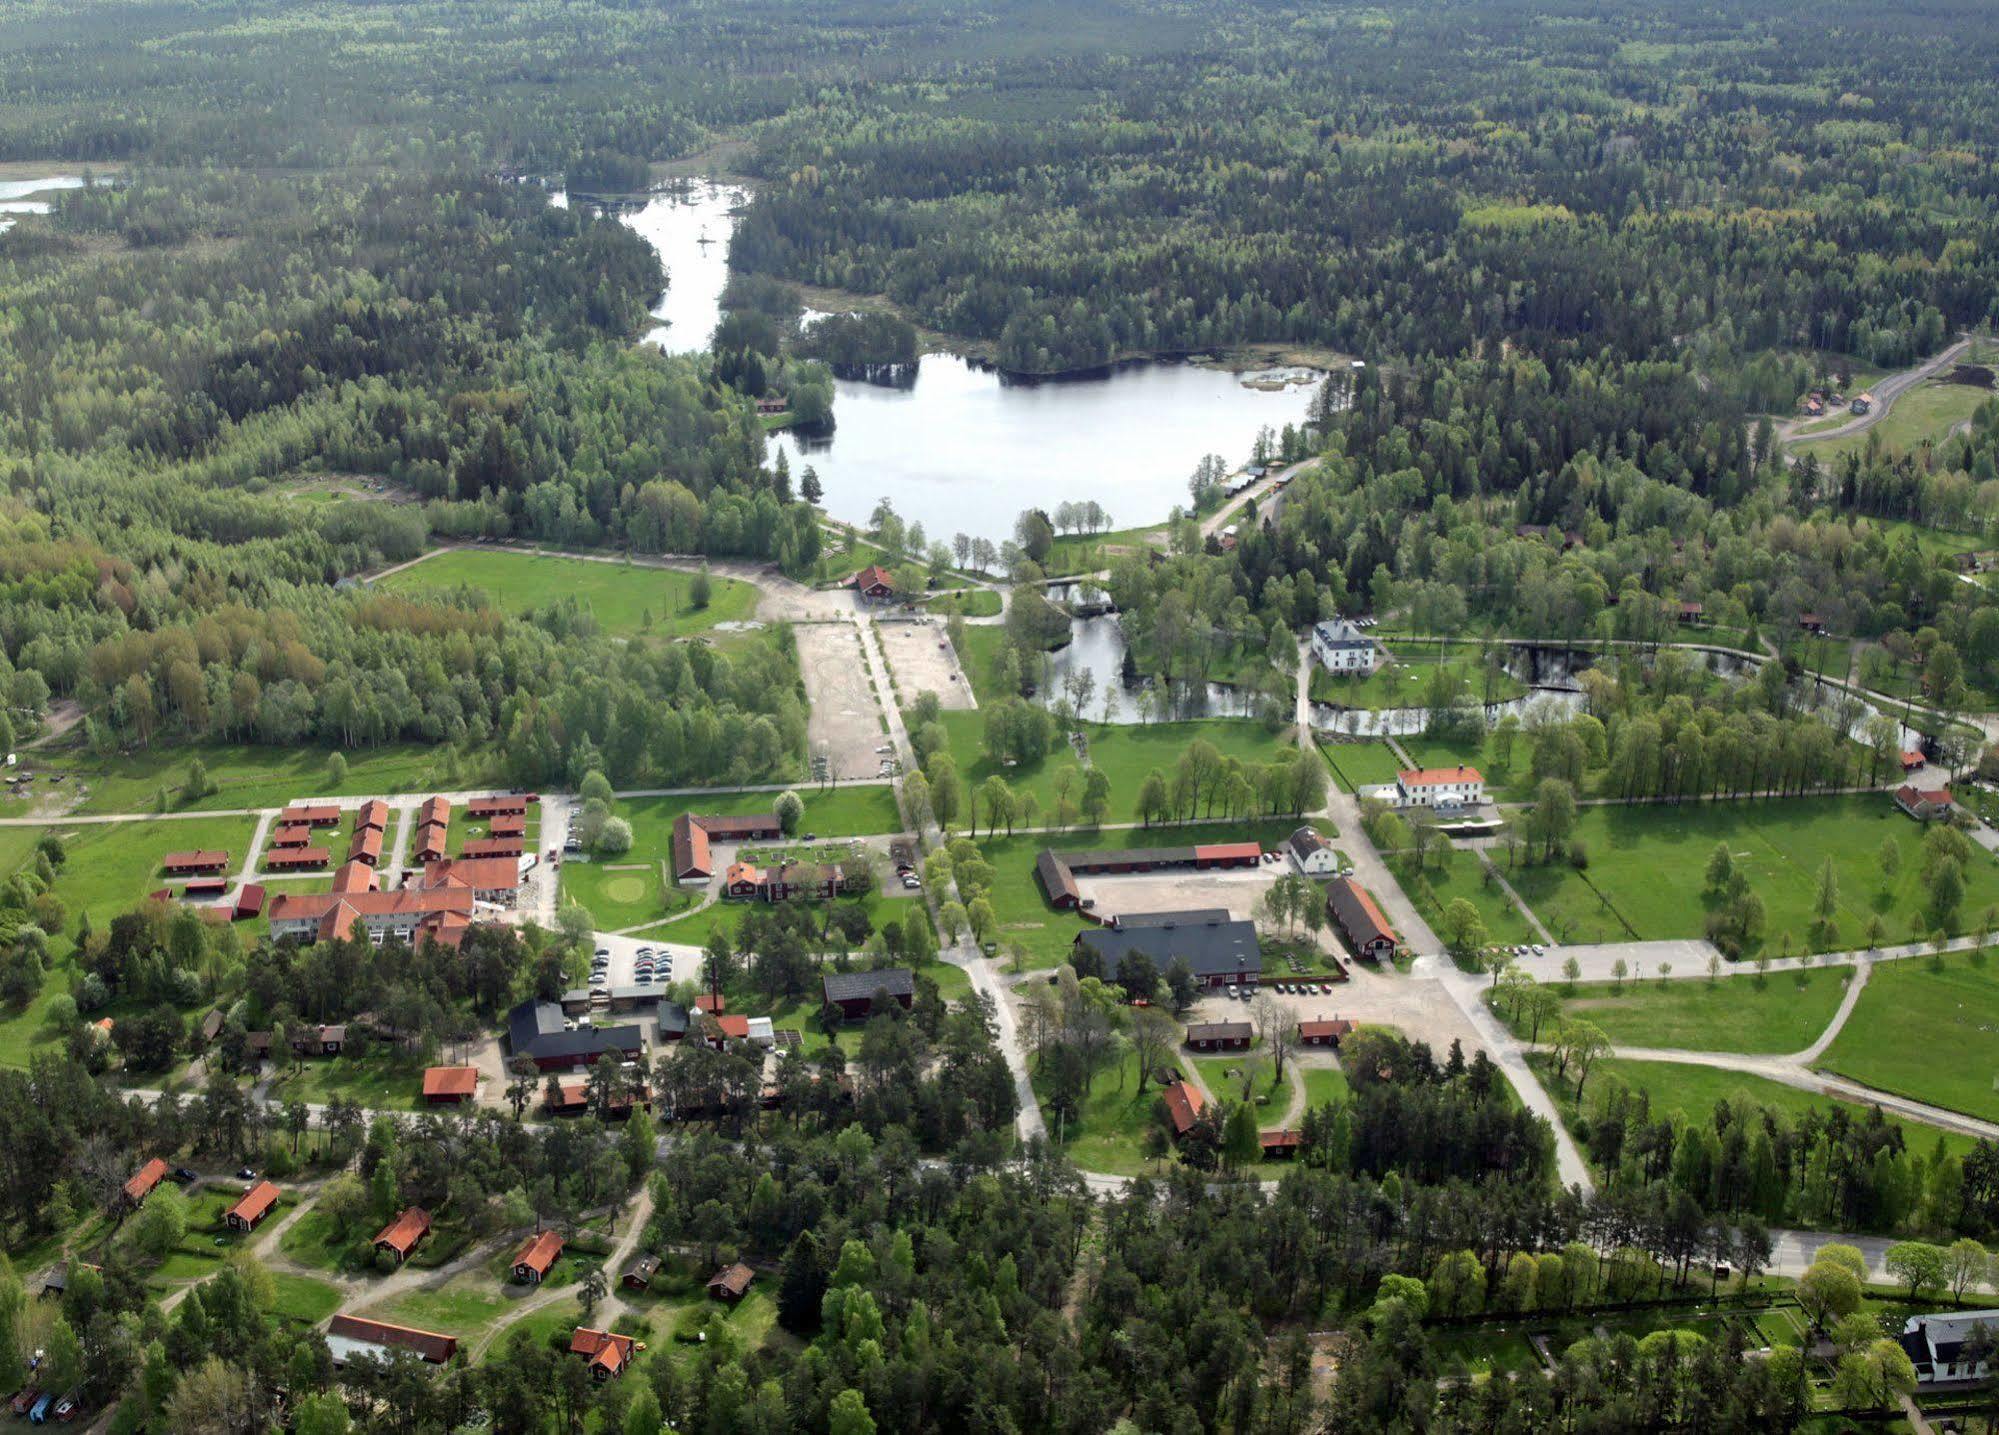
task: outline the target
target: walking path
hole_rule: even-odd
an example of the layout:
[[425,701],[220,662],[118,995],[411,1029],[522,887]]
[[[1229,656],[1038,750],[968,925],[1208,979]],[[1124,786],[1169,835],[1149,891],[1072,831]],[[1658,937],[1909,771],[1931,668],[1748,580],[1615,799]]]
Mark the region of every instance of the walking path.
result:
[[1521,916],[1544,943],[1551,947],[1558,945],[1557,941],[1509,882],[1492,862],[1482,846],[1474,849],[1478,858],[1485,870]]

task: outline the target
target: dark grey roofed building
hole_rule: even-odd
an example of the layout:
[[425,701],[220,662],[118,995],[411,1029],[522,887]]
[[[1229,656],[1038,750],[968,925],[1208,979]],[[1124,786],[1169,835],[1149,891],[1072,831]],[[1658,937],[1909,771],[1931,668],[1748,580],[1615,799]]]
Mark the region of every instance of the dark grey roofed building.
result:
[[1230,912],[1224,908],[1211,908],[1120,914],[1112,918],[1109,925],[1118,929],[1149,928],[1167,926],[1201,925],[1231,921]]
[[530,1000],[517,1005],[508,1015],[509,1046],[512,1054],[528,1056],[543,1070],[591,1065],[605,1051],[616,1051],[632,1059],[642,1055],[644,1047],[642,1031],[637,1025],[567,1029],[560,1005]]
[[852,1017],[866,1016],[871,1010],[876,992],[883,992],[906,1008],[912,1004],[914,991],[913,976],[908,969],[894,968],[857,972],[827,972],[823,978],[824,1003],[840,1007],[844,1016]]
[[687,1008],[671,1001],[661,1000],[657,1009],[657,1029],[661,1041],[677,1041],[685,1037],[691,1026],[691,1017]]
[[1210,910],[1159,914],[1155,925],[1133,926],[1122,920],[1117,928],[1087,929],[1077,934],[1073,945],[1096,953],[1106,971],[1114,971],[1126,952],[1139,952],[1149,957],[1162,975],[1177,961],[1184,961],[1198,982],[1211,986],[1255,982],[1261,977],[1262,963],[1254,926],[1250,921],[1215,917]]

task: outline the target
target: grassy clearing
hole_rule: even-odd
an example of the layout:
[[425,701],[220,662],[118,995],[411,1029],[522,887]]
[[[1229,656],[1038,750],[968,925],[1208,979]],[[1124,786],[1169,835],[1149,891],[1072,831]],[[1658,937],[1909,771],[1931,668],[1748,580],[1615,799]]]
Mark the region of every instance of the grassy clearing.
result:
[[[1086,1170],[1123,1175],[1162,1172],[1170,1167],[1171,1161],[1147,1158],[1142,1145],[1147,1131],[1152,1128],[1159,1087],[1149,1082],[1143,1094],[1139,1094],[1137,1060],[1128,1054],[1115,1065],[1098,1073],[1074,1121],[1065,1124],[1050,1116],[1050,1134],[1076,1165]],[[1045,1105],[1048,1095],[1047,1082],[1037,1075],[1034,1083],[1037,1096]]]
[[[1717,843],[1725,843],[1767,908],[1762,950],[1778,953],[1787,932],[1801,951],[1810,935],[1819,869],[1830,858],[1839,885],[1838,947],[1860,946],[1869,917],[1879,915],[1894,942],[1931,931],[1921,879],[1921,829],[1893,808],[1886,796],[1852,796],[1584,809],[1575,832],[1588,849],[1589,869],[1580,873],[1564,863],[1518,868],[1508,876],[1543,923],[1563,942],[1702,937],[1713,898],[1705,891],[1705,865]],[[1999,863],[1978,849],[1964,872],[1965,895],[1953,929],[1965,931],[1988,905],[1999,903]],[[1884,875],[1877,855],[1885,838],[1894,840],[1901,852],[1901,869],[1893,880]]]
[[[1758,1053],[1790,1053],[1806,1048],[1823,1032],[1841,1002],[1850,967],[1780,973],[1770,977],[1742,975],[1713,980],[1646,980],[1643,972],[1633,981],[1555,987],[1563,996],[1561,1015],[1592,1021],[1615,1045]],[[1531,1023],[1509,1015],[1503,1003],[1494,1009],[1522,1040],[1530,1036]],[[1554,1021],[1543,1021],[1540,1036],[1546,1040]]]
[[492,1277],[479,1270],[454,1276],[440,1287],[411,1289],[360,1313],[366,1316],[453,1335],[463,1340],[473,1339],[501,1317],[533,1287],[496,1284]]
[[1944,440],[1955,425],[1969,418],[1981,403],[1992,396],[1990,391],[1969,385],[1927,381],[1898,396],[1888,414],[1869,428],[1840,438],[1812,440],[1794,445],[1794,452],[1817,454],[1822,463],[1851,451],[1864,450],[1874,439],[1891,452],[1906,452]]
[[314,1325],[330,1316],[341,1305],[342,1295],[339,1289],[325,1282],[288,1272],[272,1272],[271,1276],[276,1292],[275,1312],[280,1318],[304,1325]]
[[[1678,1110],[1692,1121],[1707,1122],[1717,1101],[1745,1095],[1763,1107],[1780,1111],[1795,1119],[1806,1111],[1842,1105],[1853,1119],[1864,1119],[1867,1108],[1857,1103],[1837,1102],[1761,1077],[1704,1066],[1607,1058],[1592,1067],[1591,1084],[1613,1074],[1634,1090],[1647,1093],[1657,1114]],[[1902,1129],[1909,1150],[1926,1157],[1940,1137],[1950,1153],[1962,1158],[1975,1146],[1972,1138],[1889,1116],[1889,1123]],[[1540,1055],[1531,1057],[1568,1115],[1572,1112],[1571,1085],[1553,1080],[1553,1064]]]
[[[197,819],[64,826],[59,821],[50,828],[63,836],[68,857],[53,889],[66,908],[65,932],[52,934],[54,957],[39,994],[23,1009],[0,1018],[0,1065],[25,1067],[36,1050],[55,1048],[61,1038],[48,1024],[49,1008],[56,996],[68,993],[75,972],[73,935],[80,915],[87,912],[94,930],[104,932],[112,921],[165,883],[158,864],[167,851],[201,847],[229,850],[232,868],[240,863],[255,832],[252,818],[201,818]],[[138,1010],[141,1004],[121,999],[106,1006],[101,1014],[117,1019]],[[40,831],[33,829],[13,829],[30,835],[26,851],[11,843],[16,862],[25,859]]]
[[339,1272],[345,1264],[345,1258],[356,1242],[372,1233],[357,1226],[343,1236],[337,1234],[330,1219],[318,1209],[311,1209],[298,1218],[279,1238],[279,1249],[285,1257],[297,1264],[330,1272]]
[[1444,847],[1419,876],[1411,854],[1396,858],[1392,865],[1398,882],[1434,930],[1442,922],[1445,909],[1456,899],[1468,900],[1479,913],[1491,943],[1510,946],[1535,942],[1541,939],[1496,881],[1490,880],[1476,853]]
[[[1146,775],[1156,767],[1170,779],[1184,750],[1197,739],[1212,743],[1222,755],[1252,765],[1292,759],[1298,750],[1294,742],[1251,719],[1203,719],[1144,725],[1082,724],[1091,765],[1104,771],[1111,783],[1109,822],[1128,822],[1137,820],[1139,791]],[[997,773],[1019,794],[1032,794],[1038,803],[1043,823],[1054,817],[1058,775],[1067,770],[1072,801],[1081,799],[1084,774],[1072,748],[1060,740],[1045,757],[1031,763],[1004,767],[988,759],[983,752],[985,714],[971,710],[940,715],[960,776],[970,790]]]
[[473,588],[483,592],[501,609],[516,616],[572,596],[589,610],[604,633],[619,636],[686,636],[720,624],[752,618],[759,593],[751,584],[718,576],[711,577],[711,599],[705,608],[695,608],[691,595],[693,574],[642,565],[489,549],[459,549],[440,554],[380,581],[384,590],[406,593]]
[[1999,1119],[1999,1089],[1995,1088],[1994,1073],[1999,1071],[1999,973],[1990,952],[1947,956],[1939,963],[1923,957],[1876,965],[1851,1017],[1820,1063],[1824,1068],[1888,1092],[1989,1119]]
[[687,911],[701,898],[699,890],[667,885],[658,859],[634,863],[623,857],[608,863],[581,861],[573,856],[565,857],[560,877],[563,900],[578,902],[590,911],[599,930],[619,930]]
[[[172,810],[208,811],[279,806],[297,799],[422,792],[480,786],[493,774],[488,760],[455,756],[449,748],[404,744],[344,752],[348,767],[346,779],[336,784],[328,778],[329,751],[316,748],[281,748],[236,744],[203,744],[149,750],[101,759],[73,749],[42,757],[35,770],[64,772],[85,784],[87,795],[77,810],[86,813],[155,811],[158,791],[167,787]],[[201,759],[216,790],[197,800],[184,802],[180,793],[193,759]]]
[[[718,929],[735,930],[751,903],[720,901],[684,917],[645,927],[642,936],[664,942],[700,946]],[[923,910],[920,904],[904,896],[891,897],[878,890],[872,890],[857,898],[841,898],[842,903],[859,902],[877,929],[887,921],[902,922],[909,910]]]
[[363,1057],[308,1058],[297,1069],[274,1080],[271,1089],[272,1100],[300,1099],[315,1104],[325,1104],[338,1094],[370,1110],[424,1110],[421,1092],[425,1062],[384,1049]]
[[997,590],[986,588],[968,588],[939,593],[931,597],[922,605],[925,612],[935,616],[946,617],[959,614],[969,618],[996,617],[1002,610],[1002,598]]
[[1119,558],[1155,546],[1151,541],[1163,532],[1159,524],[1150,527],[1123,529],[1095,535],[1067,535],[1058,537],[1044,570],[1052,578],[1099,571],[1113,566]]
[[[1423,644],[1400,651],[1390,646],[1391,659],[1365,677],[1335,675],[1315,663],[1310,680],[1309,696],[1315,701],[1371,711],[1424,705],[1426,693],[1440,672],[1452,674],[1475,700],[1485,701],[1487,692],[1481,649],[1461,650],[1444,656],[1433,645]],[[1522,696],[1528,690],[1520,680],[1502,671],[1493,676],[1490,701],[1503,701]]]
[[1379,741],[1344,742],[1322,742],[1319,746],[1333,772],[1336,782],[1343,791],[1354,792],[1364,787],[1394,782],[1402,764],[1387,744]]
[[1349,1084],[1341,1069],[1330,1066],[1307,1066],[1300,1063],[1297,1068],[1305,1086],[1307,1109],[1347,1099],[1349,1092]]

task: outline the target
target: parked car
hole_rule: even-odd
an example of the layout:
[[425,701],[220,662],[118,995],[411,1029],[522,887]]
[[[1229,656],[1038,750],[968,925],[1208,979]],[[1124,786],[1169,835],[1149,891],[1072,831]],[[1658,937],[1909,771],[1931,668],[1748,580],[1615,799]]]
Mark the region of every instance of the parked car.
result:
[[66,1423],[74,1419],[78,1412],[79,1407],[73,1394],[64,1398],[55,1406],[54,1415],[58,1421]]
[[600,947],[595,948],[595,956],[608,958],[610,954],[608,947]]
[[56,1399],[54,1392],[50,1392],[41,1395],[29,1410],[29,1420],[34,1424],[46,1423],[49,1411]]
[[191,1184],[199,1179],[198,1173],[190,1168],[183,1166],[175,1169],[172,1174],[172,1178],[177,1182],[183,1184]]
[[1236,997],[1237,993],[1237,988],[1233,985],[1226,987],[1226,994],[1228,998],[1232,999]]
[[10,1406],[12,1414],[18,1417],[25,1415],[40,1398],[42,1393],[37,1387],[29,1386],[14,1396]]
[[256,1170],[246,1165],[238,1169],[235,1174],[237,1179],[246,1181],[255,1180],[258,1174]]

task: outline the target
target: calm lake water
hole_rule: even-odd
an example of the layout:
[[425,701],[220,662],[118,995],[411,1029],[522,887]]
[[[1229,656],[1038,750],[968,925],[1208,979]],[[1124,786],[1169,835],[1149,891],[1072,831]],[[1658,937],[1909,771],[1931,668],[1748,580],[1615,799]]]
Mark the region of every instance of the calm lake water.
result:
[[[825,509],[836,518],[864,523],[884,495],[907,522],[922,522],[928,537],[948,539],[957,532],[1005,540],[1022,509],[1094,497],[1120,527],[1156,523],[1187,498],[1187,481],[1202,456],[1215,451],[1234,464],[1246,460],[1259,428],[1301,421],[1311,392],[1304,383],[1277,390],[1249,388],[1235,375],[1178,362],[1138,363],[1093,376],[1043,380],[1018,380],[943,353],[922,357],[910,382],[899,385],[839,380],[830,434],[774,436],[796,477],[809,462],[822,480]],[[670,283],[653,312],[660,322],[645,338],[673,351],[704,348],[718,320],[734,210],[749,198],[739,187],[701,183],[681,192],[657,195],[622,219],[659,251]]]
[[55,190],[78,189],[84,187],[85,179],[75,176],[60,176],[23,180],[0,181],[0,233],[14,226],[12,216],[26,214],[48,214],[52,206],[45,200],[31,200],[23,197]]

